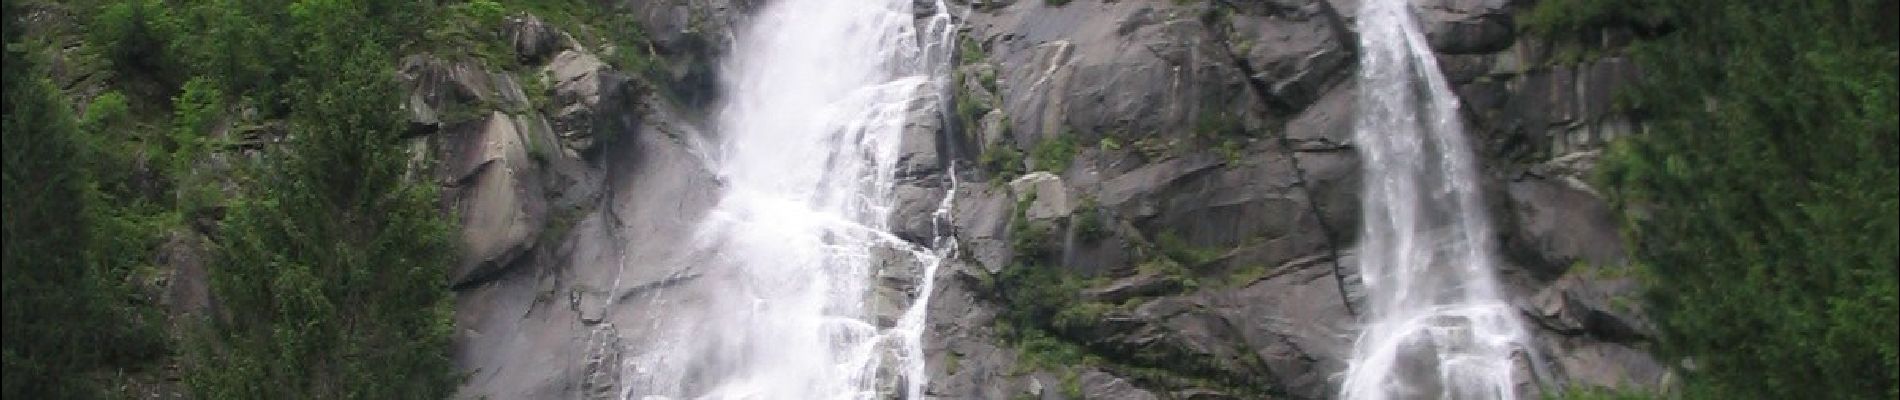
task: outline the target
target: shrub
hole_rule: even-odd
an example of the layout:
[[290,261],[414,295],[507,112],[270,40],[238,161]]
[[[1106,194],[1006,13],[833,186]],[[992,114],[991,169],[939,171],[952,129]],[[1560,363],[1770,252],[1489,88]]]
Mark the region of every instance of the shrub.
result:
[[1079,150],[1073,133],[1064,133],[1054,138],[1042,140],[1033,148],[1031,160],[1034,165],[1033,170],[1041,171],[1060,172],[1068,168]]
[[[1900,278],[1900,134],[1896,88],[1900,40],[1895,34],[1894,1],[1822,0],[1753,3],[1707,0],[1647,3],[1673,30],[1633,47],[1646,80],[1623,95],[1647,120],[1647,132],[1615,144],[1601,163],[1599,181],[1616,207],[1623,211],[1625,230],[1648,285],[1647,307],[1657,318],[1663,346],[1670,356],[1693,358],[1696,368],[1685,372],[1687,394],[1693,398],[1793,398],[1838,399],[1900,396],[1900,354],[1893,339],[1900,336],[1896,283]],[[1536,14],[1556,16],[1584,9],[1623,13],[1621,1],[1567,0],[1542,3]],[[1531,23],[1571,27],[1535,17]],[[1597,24],[1598,19],[1583,19],[1565,24]]]
[[97,45],[99,53],[107,59],[120,74],[132,77],[162,77],[175,70],[174,59],[166,49],[174,32],[175,24],[166,6],[154,0],[111,1],[96,12],[86,27],[88,42]]
[[101,386],[89,381],[91,373],[109,366],[127,366],[163,350],[147,324],[119,303],[125,293],[104,275],[111,259],[99,256],[92,245],[100,232],[91,224],[98,210],[88,193],[90,186],[77,127],[65,103],[23,46],[19,46],[12,2],[4,3],[6,16],[3,78],[4,112],[0,117],[0,152],[4,152],[0,193],[0,227],[4,261],[0,261],[0,285],[5,294],[0,351],[4,379],[0,379],[0,396],[7,398],[90,398],[100,396]]
[[1024,173],[1024,163],[1022,154],[1011,146],[999,142],[988,147],[979,157],[978,163],[981,168],[991,174],[993,182],[997,184],[1005,183],[1014,179]]

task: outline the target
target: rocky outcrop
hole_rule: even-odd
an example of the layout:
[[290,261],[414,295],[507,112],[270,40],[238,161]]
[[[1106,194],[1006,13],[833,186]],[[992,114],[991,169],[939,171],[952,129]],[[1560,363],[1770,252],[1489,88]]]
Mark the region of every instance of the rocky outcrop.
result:
[[611,49],[615,51],[650,51],[652,56],[663,61],[654,66],[664,76],[662,88],[686,110],[702,110],[711,107],[717,93],[716,71],[717,59],[725,54],[733,37],[732,32],[738,21],[763,0],[615,0],[610,2],[615,12],[629,15],[650,40],[651,49]]
[[711,202],[717,181],[688,142],[696,137],[691,114],[651,89],[678,83],[616,69],[601,59],[616,49],[585,46],[529,14],[509,17],[503,29],[522,65],[509,68],[421,55],[406,58],[402,69],[414,133],[433,150],[446,204],[461,218],[463,256],[452,282],[457,291],[455,361],[469,376],[458,398],[617,398],[630,348],[657,333],[629,327],[635,314],[652,311],[623,305],[655,290],[690,290],[696,273],[679,260],[685,232]]
[[[1352,78],[1356,57],[1349,17],[1356,1],[1289,1],[1178,3],[1153,2],[971,2],[958,76],[957,125],[938,140],[972,150],[943,158],[969,163],[957,201],[956,233],[966,255],[940,281],[932,302],[930,346],[937,363],[955,361],[959,368],[935,370],[928,393],[948,398],[1075,397],[1047,387],[1078,376],[1104,390],[1087,398],[1330,398],[1349,351],[1355,293],[1351,249],[1358,224],[1358,156],[1351,150]],[[1636,126],[1616,111],[1609,91],[1636,78],[1634,69],[1617,56],[1578,61],[1554,60],[1549,43],[1517,32],[1513,17],[1528,5],[1504,0],[1441,0],[1418,5],[1429,39],[1464,100],[1481,149],[1509,266],[1502,274],[1536,330],[1542,361],[1532,367],[1545,385],[1657,387],[1667,370],[1648,353],[1651,326],[1630,304],[1635,286],[1614,274],[1627,261],[1608,208],[1586,181],[1597,148]],[[1109,361],[1079,366],[1023,366],[1008,334],[990,328],[1004,306],[984,293],[1011,268],[1050,266],[1086,280],[1078,304],[1105,308],[1095,324],[1054,334]],[[1023,263],[1017,218],[1052,227],[1054,260]],[[1209,362],[1175,366],[1138,355],[1153,351]],[[1031,170],[1021,178],[1010,175],[1013,167]],[[984,181],[1012,179],[1000,189]]]
[[611,133],[625,132],[633,126],[635,113],[625,112],[634,108],[637,94],[630,78],[624,74],[611,68],[594,55],[584,52],[568,50],[557,53],[547,68],[548,79],[552,81],[551,103],[548,111],[552,126],[566,148],[585,154],[592,155],[601,141],[612,139]]
[[572,38],[564,34],[532,14],[518,14],[507,18],[502,29],[503,36],[507,38],[516,55],[518,64],[537,65],[543,63],[557,52],[577,47]]
[[[1100,398],[1117,399],[1332,398],[1354,326],[1353,244],[1359,224],[1360,159],[1353,150],[1351,121],[1356,57],[1351,0],[1211,1],[1207,2],[971,0],[950,5],[967,8],[952,99],[914,103],[901,148],[892,231],[900,239],[926,246],[941,232],[952,233],[960,249],[938,272],[926,322],[929,398]],[[463,214],[468,261],[458,272],[458,361],[471,376],[461,394],[471,398],[614,398],[629,383],[609,378],[632,366],[669,367],[654,350],[702,325],[688,316],[708,305],[676,299],[716,298],[720,289],[698,281],[717,254],[696,254],[697,227],[722,183],[705,164],[696,127],[712,103],[713,59],[725,51],[734,22],[759,2],[747,0],[626,0],[615,3],[653,39],[648,53],[661,59],[654,78],[618,70],[600,61],[619,49],[585,47],[530,17],[510,18],[507,32],[528,77],[423,56],[404,61],[413,124],[441,155],[450,204]],[[1432,0],[1418,6],[1432,46],[1463,100],[1478,143],[1507,261],[1506,286],[1537,332],[1540,359],[1532,367],[1547,385],[1666,386],[1667,368],[1648,353],[1654,325],[1634,305],[1614,219],[1586,178],[1604,141],[1639,130],[1608,93],[1638,76],[1627,61],[1615,55],[1616,33],[1606,33],[1591,59],[1518,32],[1512,19],[1528,5],[1512,0]],[[1054,339],[1089,353],[1092,361],[1050,366],[1012,337],[1024,327],[999,327],[1010,303],[997,297],[995,283],[1021,268],[1045,268],[1080,282],[1062,329],[1047,327]],[[904,251],[878,251],[877,322],[888,323],[921,283]],[[954,210],[946,227],[934,213],[947,196]],[[522,86],[548,88],[546,94],[523,93]]]
[[483,120],[469,123],[480,125],[459,133],[470,137],[458,140],[461,149],[451,150],[451,187],[457,191],[462,219],[463,264],[452,275],[459,286],[492,276],[511,264],[533,245],[532,241],[544,226],[548,213],[547,200],[541,197],[541,182],[530,175],[537,169],[529,158],[527,141],[540,139],[523,135],[514,118],[496,110]]

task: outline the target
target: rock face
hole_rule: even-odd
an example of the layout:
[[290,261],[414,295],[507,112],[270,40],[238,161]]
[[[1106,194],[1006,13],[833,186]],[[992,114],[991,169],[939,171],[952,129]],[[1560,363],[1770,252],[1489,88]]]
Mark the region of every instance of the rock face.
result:
[[[1350,270],[1359,223],[1360,159],[1352,149],[1353,82],[1357,58],[1350,18],[1354,0],[1276,0],[1235,2],[970,0],[951,3],[965,13],[950,118],[930,114],[939,104],[916,104],[901,150],[893,234],[926,245],[937,234],[933,212],[950,195],[952,232],[961,249],[937,273],[925,337],[931,398],[1151,399],[1332,398],[1350,351],[1356,278]],[[654,90],[599,60],[614,49],[588,49],[529,17],[510,19],[508,32],[529,78],[421,56],[404,61],[413,125],[441,156],[449,202],[463,217],[468,260],[457,273],[458,361],[471,376],[461,395],[471,398],[615,398],[620,369],[639,356],[630,348],[693,327],[635,324],[661,312],[690,312],[695,304],[654,304],[655,291],[709,292],[685,243],[722,184],[699,153],[697,122],[712,108],[715,58],[729,46],[730,30],[757,0],[623,0],[611,5],[640,23],[662,61]],[[1648,353],[1654,326],[1631,301],[1635,290],[1610,211],[1586,180],[1605,141],[1640,129],[1615,107],[1610,91],[1637,78],[1635,67],[1615,52],[1621,34],[1606,31],[1591,60],[1559,58],[1572,52],[1515,31],[1514,19],[1530,2],[1513,0],[1430,0],[1417,7],[1432,46],[1463,100],[1482,162],[1507,267],[1500,275],[1536,333],[1535,386],[1665,386],[1669,369]],[[994,280],[1028,267],[1052,268],[1083,283],[1071,303],[1089,311],[1051,336],[1098,359],[1069,366],[1034,362],[998,323],[1009,305],[994,294]],[[888,262],[879,277],[879,301],[899,301],[920,282],[903,262]],[[524,79],[546,79],[548,104],[528,104]],[[469,104],[499,104],[500,111],[468,113]]]
[[556,52],[575,47],[573,40],[547,24],[539,18],[531,14],[521,14],[507,18],[503,31],[504,36],[508,38],[517,57],[517,62],[530,65],[542,63]]
[[[954,222],[967,255],[936,287],[928,343],[936,363],[956,361],[957,369],[934,370],[928,394],[945,398],[1075,398],[1079,393],[1047,388],[1080,381],[1086,398],[1333,398],[1356,318],[1346,303],[1359,296],[1349,266],[1358,225],[1359,157],[1351,150],[1352,78],[1357,63],[1350,22],[1354,1],[1284,0],[1257,2],[1074,2],[1056,7],[1043,2],[972,2],[959,71],[959,127],[939,138],[974,150],[942,157],[978,165],[1025,153],[1030,174],[1009,181],[1006,194],[983,185],[1008,171],[965,167]],[[1466,103],[1480,149],[1508,266],[1502,275],[1535,331],[1540,360],[1528,366],[1526,387],[1664,385],[1667,369],[1647,352],[1654,328],[1634,306],[1635,285],[1617,274],[1627,261],[1610,210],[1585,180],[1604,142],[1637,129],[1613,107],[1608,92],[1637,78],[1608,33],[1599,60],[1555,60],[1546,41],[1516,33],[1513,18],[1529,4],[1503,0],[1434,0],[1417,5],[1431,45]],[[1024,265],[1010,244],[1021,231],[1007,228],[1016,217],[1056,224],[1058,268],[1088,279],[1081,303],[1107,306],[1094,324],[1053,334],[1109,361],[1088,366],[1025,366],[1014,361],[1031,358],[993,327],[1006,302],[993,300],[986,283]],[[1049,165],[1049,147],[1063,139],[1075,143],[1066,164]],[[1154,351],[1204,363],[1170,364],[1138,356]],[[1155,272],[1154,263],[1180,264],[1178,272]]]
[[552,102],[549,116],[553,127],[565,148],[592,156],[600,141],[611,139],[610,133],[623,132],[632,128],[634,112],[626,112],[633,109],[635,96],[634,88],[629,77],[609,67],[597,57],[589,53],[569,50],[560,52],[547,67],[548,78],[552,81]]

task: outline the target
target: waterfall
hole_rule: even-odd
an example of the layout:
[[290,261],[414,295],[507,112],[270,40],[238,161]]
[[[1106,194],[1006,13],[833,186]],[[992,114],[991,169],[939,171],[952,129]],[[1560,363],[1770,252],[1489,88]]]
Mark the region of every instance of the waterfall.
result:
[[[925,307],[936,265],[954,245],[945,239],[923,246],[906,242],[887,232],[901,138],[907,119],[934,112],[945,87],[943,68],[953,31],[944,5],[910,0],[774,0],[758,9],[738,31],[722,70],[723,102],[711,123],[718,136],[706,151],[722,183],[719,201],[693,231],[679,233],[689,248],[683,263],[691,265],[706,293],[650,303],[664,316],[645,329],[658,339],[626,361],[621,398],[776,399],[853,399],[903,396],[920,399],[925,378],[921,345]],[[879,278],[902,274],[915,282],[894,302],[879,302]],[[940,223],[948,217],[948,200],[939,209]]]
[[1363,225],[1357,265],[1365,288],[1365,314],[1344,379],[1340,397],[1347,399],[1516,399],[1516,358],[1529,350],[1515,309],[1501,297],[1495,277],[1494,241],[1481,197],[1477,169],[1461,123],[1457,101],[1441,73],[1406,0],[1367,0],[1358,12],[1356,23],[1362,50],[1354,138],[1364,162]]

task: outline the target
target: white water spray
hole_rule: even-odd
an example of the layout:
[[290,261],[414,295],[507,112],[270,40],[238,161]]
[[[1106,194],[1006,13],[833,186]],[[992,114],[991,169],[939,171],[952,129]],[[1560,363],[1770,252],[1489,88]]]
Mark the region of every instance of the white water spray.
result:
[[1365,162],[1362,241],[1358,261],[1366,292],[1366,312],[1341,389],[1341,398],[1357,400],[1408,399],[1516,399],[1514,358],[1526,349],[1524,332],[1514,308],[1501,297],[1494,275],[1494,240],[1479,192],[1477,168],[1465,139],[1456,99],[1442,75],[1406,0],[1366,0],[1358,12],[1356,24],[1362,51],[1355,139]]
[[[720,140],[711,157],[723,184],[721,198],[688,239],[688,261],[710,293],[652,305],[679,309],[655,310],[658,342],[629,360],[621,397],[633,398],[764,399],[860,399],[902,395],[920,399],[925,378],[921,340],[926,302],[943,249],[955,245],[941,239],[931,247],[913,245],[888,233],[887,220],[894,206],[892,193],[903,128],[917,104],[941,104],[944,61],[953,30],[943,4],[936,4],[933,16],[918,18],[912,0],[775,0],[759,9],[738,32],[723,71],[723,104],[714,121]],[[877,270],[890,257],[909,257],[919,284],[897,319],[880,327],[873,304]]]

